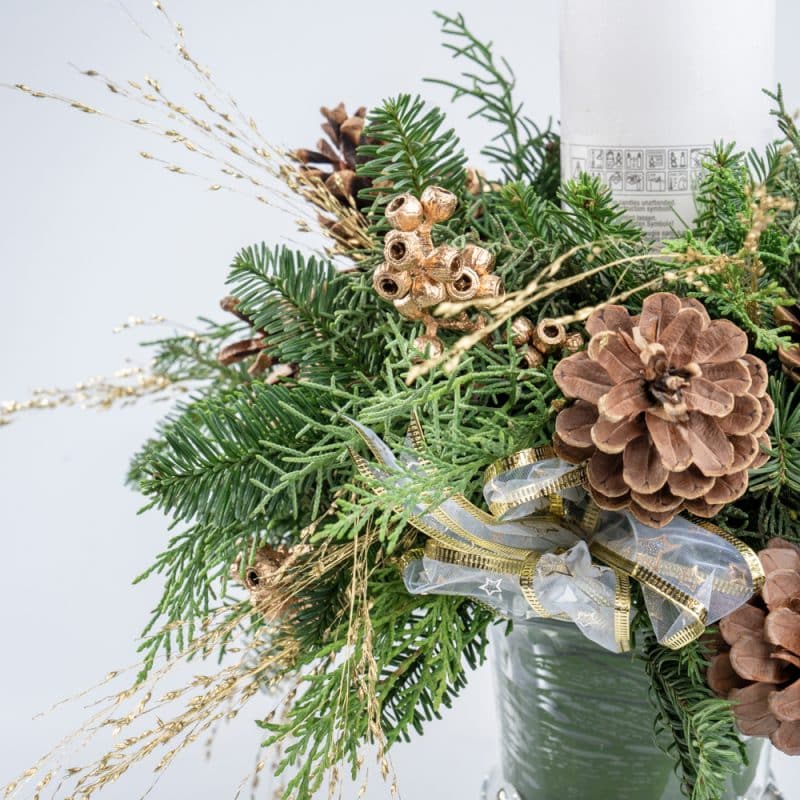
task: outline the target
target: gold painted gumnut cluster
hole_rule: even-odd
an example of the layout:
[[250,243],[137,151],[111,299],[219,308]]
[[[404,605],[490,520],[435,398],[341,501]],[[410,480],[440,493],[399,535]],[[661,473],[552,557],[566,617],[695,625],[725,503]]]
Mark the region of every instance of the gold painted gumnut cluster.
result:
[[534,368],[543,365],[545,356],[560,351],[568,353],[575,353],[583,347],[584,341],[582,335],[578,332],[567,333],[563,324],[553,319],[547,318],[535,324],[525,317],[516,317],[512,323],[511,330],[512,342],[520,352],[529,367]]
[[767,369],[763,361],[747,352],[747,335],[732,322],[722,319],[712,320],[699,301],[665,293],[655,293],[644,300],[641,315],[631,316],[623,306],[608,306],[594,312],[585,323],[591,339],[586,349],[559,362],[553,376],[564,395],[576,401],[557,415],[554,446],[560,457],[575,464],[588,459],[587,478],[591,495],[601,509],[628,510],[645,525],[661,527],[683,510],[708,519],[747,491],[749,470],[764,463],[774,405],[767,391]]
[[477,329],[482,322],[470,320],[465,312],[454,319],[435,319],[431,313],[432,308],[445,301],[462,302],[501,296],[504,290],[501,279],[491,273],[494,265],[494,256],[484,248],[470,244],[460,249],[446,244],[434,247],[431,233],[433,225],[446,221],[453,215],[457,205],[456,195],[440,187],[428,186],[419,199],[408,193],[394,197],[387,206],[386,217],[393,229],[386,235],[384,245],[384,261],[373,273],[373,287],[380,297],[393,303],[398,312],[407,319],[424,322],[426,333],[415,340],[415,347],[434,356],[442,353],[443,345],[437,334],[439,328],[468,331]]

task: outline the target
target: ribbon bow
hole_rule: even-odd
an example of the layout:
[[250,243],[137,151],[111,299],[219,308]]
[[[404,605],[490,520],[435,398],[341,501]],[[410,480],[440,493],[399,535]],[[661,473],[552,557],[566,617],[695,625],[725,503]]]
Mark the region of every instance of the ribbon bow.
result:
[[[490,515],[461,495],[454,495],[435,505],[415,496],[402,506],[412,525],[427,536],[426,546],[403,557],[404,582],[411,593],[440,593],[472,597],[510,619],[554,618],[573,622],[589,639],[617,653],[630,649],[631,578],[641,585],[645,604],[659,642],[676,650],[697,638],[711,624],[743,604],[763,585],[764,573],[757,555],[739,539],[711,524],[700,526],[678,516],[662,529],[649,528],[627,513],[600,511],[584,491],[585,468],[560,461],[549,447],[523,450],[490,466],[485,476],[484,493]],[[373,465],[351,449],[357,469],[380,493],[386,484],[398,488],[411,482],[413,474],[432,474],[434,468],[425,458],[424,435],[416,416],[408,429],[407,448],[398,458],[373,430],[349,419],[379,463]]]

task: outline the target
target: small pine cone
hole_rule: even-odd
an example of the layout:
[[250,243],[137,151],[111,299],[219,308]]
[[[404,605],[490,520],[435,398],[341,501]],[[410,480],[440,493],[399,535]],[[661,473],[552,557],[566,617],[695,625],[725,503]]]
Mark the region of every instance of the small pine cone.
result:
[[465,187],[467,192],[475,198],[485,192],[495,192],[501,190],[502,184],[489,181],[483,171],[477,168],[468,166],[466,169],[466,174]]
[[719,628],[721,638],[716,655],[711,659],[707,673],[708,684],[716,694],[734,701],[733,711],[740,731],[746,735],[768,737],[777,748],[790,755],[800,755],[800,547],[781,539],[772,539],[758,555],[767,575],[761,598],[742,606],[720,621]]
[[747,352],[747,335],[729,320],[712,320],[697,300],[679,298],[671,293],[655,293],[644,301],[641,316],[631,317],[623,306],[608,306],[593,313],[585,323],[591,338],[587,349],[561,360],[553,374],[562,393],[576,401],[556,417],[556,449],[567,462],[589,457],[587,477],[592,496],[601,508],[618,510],[626,507],[641,523],[660,528],[684,509],[700,517],[711,517],[748,490],[748,470],[761,465],[766,458],[761,446],[768,444],[767,432],[775,408],[767,392],[767,370],[764,362]]
[[291,553],[290,549],[283,547],[274,547],[266,545],[257,550],[252,563],[245,568],[243,576],[240,572],[241,568],[241,562],[238,558],[231,568],[231,576],[235,579],[241,581],[248,590],[253,608],[272,619],[279,616],[286,606],[275,595],[274,578]]
[[218,355],[218,360],[222,365],[227,366],[240,362],[253,356],[260,356],[266,344],[262,336],[258,335],[255,337],[242,340],[232,343],[222,347]]
[[[218,361],[225,366],[229,366],[249,360],[247,371],[250,376],[255,378],[263,376],[271,367],[272,371],[266,380],[267,384],[277,382],[279,377],[287,377],[282,374],[276,376],[276,371],[289,369],[291,377],[296,374],[296,367],[287,365],[275,364],[275,360],[268,350],[268,343],[264,330],[254,330],[250,337],[223,346],[218,355]],[[234,315],[254,328],[253,320],[240,310],[241,300],[232,296],[226,296],[220,301],[220,305],[223,310]]]
[[316,149],[298,149],[291,154],[304,165],[304,172],[323,181],[332,195],[344,205],[362,210],[370,203],[358,197],[360,190],[370,185],[369,179],[356,174],[358,164],[357,147],[366,141],[363,132],[367,108],[361,107],[352,115],[348,114],[343,103],[331,109],[323,106],[320,110],[326,121],[321,126],[328,138],[319,140]]
[[790,326],[788,334],[795,342],[791,347],[779,347],[777,352],[782,365],[783,372],[795,382],[800,384],[800,306],[785,307],[779,306],[774,309],[775,323],[781,326]]

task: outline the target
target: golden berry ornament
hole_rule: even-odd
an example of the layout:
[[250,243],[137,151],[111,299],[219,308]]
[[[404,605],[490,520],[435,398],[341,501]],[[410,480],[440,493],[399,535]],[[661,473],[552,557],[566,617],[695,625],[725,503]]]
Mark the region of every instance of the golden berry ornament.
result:
[[447,244],[433,247],[432,226],[450,219],[457,207],[457,197],[451,192],[438,186],[428,186],[419,198],[407,193],[393,198],[387,206],[386,217],[393,229],[386,236],[384,242],[384,261],[373,273],[373,287],[380,297],[393,304],[399,313],[407,319],[424,322],[426,333],[415,340],[415,347],[431,356],[442,354],[443,344],[436,334],[440,328],[464,331],[476,330],[482,322],[471,321],[465,312],[454,319],[435,319],[430,310],[444,301],[463,302],[501,296],[504,290],[501,279],[491,273],[495,259],[488,250],[472,244],[460,249]]
[[623,306],[608,306],[592,313],[585,324],[591,338],[586,349],[559,362],[553,376],[564,395],[576,401],[557,415],[554,445],[560,457],[575,464],[588,458],[587,475],[590,492],[600,508],[615,510],[627,509],[638,519],[649,526],[662,527],[684,509],[707,519],[744,494],[748,485],[748,470],[763,463],[774,406],[767,392],[767,370],[763,361],[748,353],[745,333],[729,320],[712,320],[700,302],[666,293],[655,293],[644,301],[641,315],[631,316]]

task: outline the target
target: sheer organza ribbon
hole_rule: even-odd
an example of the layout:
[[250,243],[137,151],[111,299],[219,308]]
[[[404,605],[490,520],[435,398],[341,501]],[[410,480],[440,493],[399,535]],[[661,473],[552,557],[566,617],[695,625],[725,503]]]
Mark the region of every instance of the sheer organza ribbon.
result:
[[[698,525],[678,516],[661,529],[647,527],[628,514],[599,510],[583,490],[584,470],[557,459],[549,447],[521,451],[491,466],[485,475],[484,494],[490,515],[459,494],[435,504],[414,496],[399,509],[427,539],[424,548],[406,553],[402,563],[405,585],[412,594],[435,593],[472,597],[506,617],[519,620],[538,616],[572,621],[589,639],[614,652],[629,649],[631,612],[630,578],[639,583],[658,641],[677,650],[700,636],[706,627],[745,603],[763,584],[764,574],[756,554],[740,540],[713,525]],[[377,493],[409,484],[417,473],[433,473],[434,467],[426,460],[423,430],[415,417],[409,429],[406,449],[397,457],[373,430],[349,419],[374,455],[377,465],[350,451],[358,469]]]

